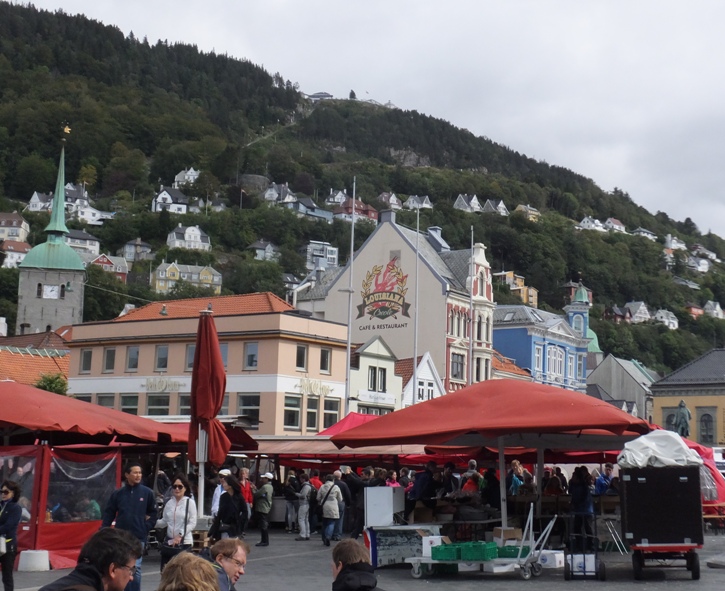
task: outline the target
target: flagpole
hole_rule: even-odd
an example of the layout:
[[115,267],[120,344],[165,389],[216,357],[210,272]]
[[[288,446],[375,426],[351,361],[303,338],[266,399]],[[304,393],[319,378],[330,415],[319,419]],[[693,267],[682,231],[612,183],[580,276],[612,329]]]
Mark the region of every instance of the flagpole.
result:
[[474,320],[473,289],[474,291],[474,275],[475,271],[474,262],[474,229],[472,224],[471,228],[470,255],[470,275],[469,298],[469,354],[468,385],[473,385],[473,366],[474,362],[473,351],[473,341],[475,325]]
[[417,351],[418,347],[418,318],[420,310],[419,299],[419,229],[420,201],[417,201],[416,214],[416,240],[415,249],[416,253],[415,268],[415,301],[414,332],[413,363],[413,369],[412,404],[416,404],[418,400],[417,359],[418,355]]
[[352,319],[353,274],[354,252],[355,219],[356,201],[356,176],[353,180],[352,207],[352,222],[350,246],[348,293],[348,320],[347,324],[348,328],[346,358],[346,380],[345,393],[344,416],[348,415],[350,411],[350,401],[351,395],[350,391],[351,371]]

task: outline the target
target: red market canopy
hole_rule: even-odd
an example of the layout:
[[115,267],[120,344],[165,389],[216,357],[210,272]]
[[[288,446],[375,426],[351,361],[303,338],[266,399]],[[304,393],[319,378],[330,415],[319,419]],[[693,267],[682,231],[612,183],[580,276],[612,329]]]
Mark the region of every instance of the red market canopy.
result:
[[82,443],[107,444],[112,441],[134,443],[183,443],[187,439],[169,426],[147,419],[42,390],[13,382],[0,382],[0,433],[2,445],[34,443],[36,439],[46,440],[55,445]]
[[620,448],[623,443],[651,430],[651,426],[645,421],[632,416],[599,399],[561,388],[514,380],[491,380],[475,384],[453,393],[382,416],[375,420],[335,435],[330,439],[339,447],[357,447],[392,443],[487,447],[529,447],[539,449],[590,450],[596,449],[605,450]]
[[379,415],[363,414],[361,413],[351,412],[339,421],[317,434],[319,436],[331,437],[355,427],[369,422],[372,420],[379,418]]

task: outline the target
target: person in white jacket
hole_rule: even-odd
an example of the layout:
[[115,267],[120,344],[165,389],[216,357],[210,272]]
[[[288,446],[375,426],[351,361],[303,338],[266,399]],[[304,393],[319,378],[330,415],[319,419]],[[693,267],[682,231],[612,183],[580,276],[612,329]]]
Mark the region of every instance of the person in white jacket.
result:
[[176,553],[193,547],[193,531],[196,526],[197,518],[197,508],[195,502],[191,497],[191,491],[189,483],[185,476],[179,474],[174,477],[172,485],[172,497],[164,506],[162,517],[156,522],[156,528],[167,527],[165,543],[161,549],[161,571],[167,563]]

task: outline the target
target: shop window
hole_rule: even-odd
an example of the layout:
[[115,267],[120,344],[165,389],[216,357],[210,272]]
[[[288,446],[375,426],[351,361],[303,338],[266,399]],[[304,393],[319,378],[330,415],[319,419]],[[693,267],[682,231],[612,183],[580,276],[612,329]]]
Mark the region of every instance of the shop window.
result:
[[130,414],[134,415],[138,415],[138,395],[134,394],[121,394],[121,411]]
[[155,371],[166,371],[168,368],[168,345],[157,345],[155,353]]
[[284,401],[284,429],[294,429],[298,430],[300,426],[301,398],[298,396],[285,396]]
[[128,346],[126,356],[126,372],[137,372],[139,364],[139,346]]
[[326,398],[324,401],[324,412],[323,425],[325,429],[333,425],[338,422],[340,411],[340,400],[336,399]]
[[246,417],[250,425],[249,429],[258,429],[260,413],[260,395],[257,393],[240,393],[238,396],[238,406],[237,411],[240,416]]
[[147,398],[147,415],[154,416],[165,416],[169,414],[169,394],[149,394]]

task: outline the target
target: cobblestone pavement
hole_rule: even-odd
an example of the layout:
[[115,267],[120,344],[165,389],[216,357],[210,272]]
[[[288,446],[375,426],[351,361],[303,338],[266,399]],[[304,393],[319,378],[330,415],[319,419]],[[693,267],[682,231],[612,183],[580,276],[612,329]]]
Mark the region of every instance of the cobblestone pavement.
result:
[[[633,581],[631,556],[622,556],[615,552],[600,553],[600,558],[606,563],[607,581],[564,581],[563,570],[545,570],[540,578],[524,581],[516,573],[499,575],[480,573],[464,573],[436,576],[417,580],[412,578],[410,567],[401,565],[377,569],[379,587],[386,591],[420,591],[426,589],[465,591],[479,591],[482,583],[494,589],[522,589],[531,588],[558,591],[564,586],[590,585],[601,591],[620,590],[623,585],[646,586],[648,590],[666,589],[670,591],[697,588],[703,591],[721,591],[725,586],[725,568],[710,568],[705,563],[720,559],[725,567],[725,536],[707,535],[704,547],[700,552],[702,571],[701,581],[692,581],[690,574],[682,565],[677,568],[654,567],[645,569],[643,581]],[[247,539],[252,546],[246,573],[237,584],[238,591],[249,589],[269,591],[317,591],[329,589],[332,582],[330,548],[323,546],[318,535],[309,542],[294,542],[295,536],[280,530],[271,530],[270,546],[265,548],[253,547],[259,538],[255,531],[250,532]],[[15,591],[33,591],[65,574],[66,569],[42,573],[15,573]],[[158,586],[160,576],[158,554],[153,550],[144,560],[143,591],[154,591]]]

